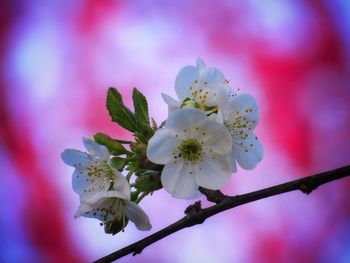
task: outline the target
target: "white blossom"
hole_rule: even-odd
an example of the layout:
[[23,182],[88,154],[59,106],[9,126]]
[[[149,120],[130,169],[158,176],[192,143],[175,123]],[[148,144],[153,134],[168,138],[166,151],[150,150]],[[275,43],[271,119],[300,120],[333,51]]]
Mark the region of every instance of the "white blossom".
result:
[[97,144],[96,142],[88,138],[83,138],[83,143],[88,152],[84,152],[74,149],[66,149],[61,155],[62,159],[66,164],[75,167],[72,178],[72,186],[74,191],[79,194],[81,200],[86,200],[98,192],[103,191],[108,191],[113,183],[113,188],[123,192],[125,188],[130,188],[129,184],[122,174],[111,166],[110,155],[108,150],[105,146]]
[[168,105],[169,115],[179,108],[196,108],[204,112],[212,119],[224,124],[230,131],[232,138],[232,159],[235,168],[236,160],[243,169],[252,169],[263,159],[263,149],[261,144],[253,132],[259,120],[258,111],[254,98],[246,94],[239,95],[231,89],[229,83],[219,69],[211,67],[206,67],[205,63],[199,58],[196,66],[187,66],[180,70],[175,81],[175,88],[179,101],[165,94],[162,94],[164,100]]
[[154,135],[149,141],[147,152],[147,156],[152,162],[165,165],[161,175],[161,181],[163,186],[173,197],[187,199],[195,197],[200,194],[198,190],[199,186],[210,189],[216,190],[224,186],[229,179],[232,171],[234,169],[231,155],[232,141],[231,136],[227,128],[218,122],[211,120],[201,111],[194,109],[178,109],[170,115],[164,127],[156,131]]
[[223,73],[216,68],[212,67],[206,67],[204,63],[201,59],[197,59],[197,66],[186,66],[180,70],[175,80],[175,90],[179,99],[177,100],[165,94],[162,94],[163,99],[168,105],[168,111],[169,115],[177,109],[180,108],[197,108],[209,115],[211,119],[214,119],[219,122],[222,122],[220,107],[228,98],[226,90],[227,81]]
[[148,217],[141,207],[135,203],[130,200],[130,190],[127,192],[110,191],[102,192],[98,192],[88,200],[86,202],[82,202],[78,210],[75,215],[75,217],[81,216],[95,218],[105,223],[112,221],[116,219],[121,220],[124,226],[127,218],[133,222],[139,230],[145,231],[151,229],[151,225]]
[[116,218],[125,218],[125,216],[135,223],[138,228],[142,230],[149,230],[151,227],[148,217],[138,205],[130,201],[130,185],[124,176],[117,170],[111,166],[110,155],[106,147],[98,144],[94,141],[88,138],[83,138],[83,142],[88,152],[84,152],[74,149],[66,149],[61,156],[63,161],[67,164],[75,168],[72,178],[72,185],[75,192],[79,194],[81,204],[75,216],[94,217],[106,223]]
[[258,163],[262,160],[264,154],[262,145],[253,131],[257,125],[259,120],[259,114],[256,102],[252,96],[245,94],[240,94],[232,97],[229,102],[224,106],[222,108],[224,124],[228,129],[232,138],[232,153],[234,161],[236,160],[242,168],[250,170],[255,168]]

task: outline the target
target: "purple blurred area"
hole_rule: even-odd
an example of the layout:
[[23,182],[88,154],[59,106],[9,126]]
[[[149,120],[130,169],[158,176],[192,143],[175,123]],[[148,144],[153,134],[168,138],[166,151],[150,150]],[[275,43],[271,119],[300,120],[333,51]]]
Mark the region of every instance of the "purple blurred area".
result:
[[[90,262],[148,235],[129,224],[125,232],[114,236],[106,235],[96,219],[72,218],[80,202],[71,187],[72,169],[61,162],[60,153],[66,148],[83,149],[81,137],[103,132],[120,139],[132,139],[130,134],[110,121],[104,104],[108,86],[115,86],[123,93],[126,103],[131,107],[131,90],[136,87],[145,94],[149,101],[151,114],[159,123],[167,117],[167,107],[161,98],[161,92],[176,95],[173,87],[176,74],[184,65],[193,64],[199,56],[209,65],[220,69],[236,90],[253,95],[258,101],[262,119],[256,131],[265,148],[265,158],[254,171],[239,170],[223,190],[227,194],[236,195],[350,163],[350,2],[345,0],[297,1],[288,0],[208,1],[66,1],[1,1],[0,9],[0,262]],[[321,187],[309,196],[295,192],[259,201],[218,215],[201,225],[181,231],[149,247],[136,257],[128,256],[119,262],[202,262],[263,262],[321,262],[350,262],[350,179],[344,179]],[[184,209],[194,201],[174,200],[163,189],[142,200],[141,206],[150,216],[153,227],[151,234],[182,217]],[[210,205],[203,199],[203,206]]]

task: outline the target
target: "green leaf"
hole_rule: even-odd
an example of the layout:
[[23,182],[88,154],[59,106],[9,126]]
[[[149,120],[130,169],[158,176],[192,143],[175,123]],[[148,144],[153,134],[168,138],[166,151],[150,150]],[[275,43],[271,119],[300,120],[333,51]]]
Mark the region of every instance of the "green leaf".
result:
[[149,125],[148,105],[147,101],[144,95],[135,88],[133,90],[133,95],[132,95],[135,112],[135,115],[136,119],[139,123],[143,123]]
[[110,154],[114,155],[118,155],[127,154],[128,152],[119,142],[113,139],[109,136],[103,133],[97,133],[94,135],[94,139],[98,144],[106,146],[110,153]]
[[144,143],[148,143],[149,139],[153,136],[154,132],[154,131],[150,126],[143,123],[142,123],[138,125],[138,130],[139,131],[135,132],[135,136]]
[[152,129],[155,130],[157,130],[158,127],[156,122],[152,117],[151,119],[152,125]]
[[131,132],[135,132],[138,128],[135,116],[127,107],[125,107],[122,101],[122,97],[120,93],[114,88],[109,88],[107,95],[106,105],[112,120]]
[[112,139],[115,141],[121,144],[130,144],[134,142],[131,141],[117,139]]
[[115,97],[119,102],[123,104],[122,96],[114,87],[110,87],[108,91],[109,93],[110,91],[111,95]]
[[125,164],[125,159],[123,158],[118,157],[114,157],[111,159],[111,163],[112,167],[118,170],[122,170],[124,168]]

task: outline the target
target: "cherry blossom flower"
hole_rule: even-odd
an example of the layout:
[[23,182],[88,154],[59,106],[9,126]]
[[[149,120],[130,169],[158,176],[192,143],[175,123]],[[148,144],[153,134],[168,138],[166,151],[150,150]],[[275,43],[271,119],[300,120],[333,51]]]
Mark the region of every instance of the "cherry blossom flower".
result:
[[83,138],[83,143],[88,152],[84,152],[74,149],[66,149],[61,155],[62,159],[66,164],[75,167],[72,178],[72,186],[74,191],[79,194],[81,200],[87,199],[96,193],[102,191],[108,191],[113,184],[114,189],[118,189],[120,191],[125,188],[130,188],[129,184],[122,174],[111,166],[110,155],[108,150],[105,146],[97,144],[96,142],[88,138]]
[[150,139],[147,150],[147,156],[152,162],[165,165],[161,175],[161,181],[163,186],[173,197],[187,199],[195,197],[200,194],[198,190],[199,186],[210,189],[216,190],[224,186],[229,179],[233,168],[232,155],[230,154],[232,147],[232,141],[231,136],[227,128],[221,124],[208,118],[205,113],[195,109],[178,109],[170,115],[164,127],[156,131],[155,135]]
[[115,219],[121,219],[125,223],[125,217],[134,222],[137,228],[141,230],[149,230],[151,227],[148,216],[145,213],[138,205],[130,201],[130,185],[124,176],[117,170],[111,166],[110,155],[106,147],[98,144],[94,141],[88,138],[83,138],[84,145],[88,151],[88,153],[73,149],[66,149],[61,156],[64,162],[69,165],[75,167],[72,178],[72,185],[75,192],[79,194],[81,204],[75,216],[77,217],[82,216],[96,218],[106,223]]
[[82,202],[78,210],[75,215],[75,217],[83,216],[86,217],[95,218],[105,223],[105,224],[116,219],[122,221],[124,227],[126,223],[126,218],[132,221],[139,230],[146,231],[152,228],[148,217],[141,207],[135,203],[130,200],[130,187],[128,191],[125,187],[124,192],[114,191],[102,191],[97,193],[86,201]]
[[224,106],[222,108],[224,123],[231,135],[232,139],[232,152],[234,161],[236,160],[241,167],[248,170],[254,169],[258,163],[262,160],[264,154],[262,145],[253,131],[257,125],[259,120],[259,115],[257,105],[255,100],[252,96],[245,94],[240,94],[232,97],[229,102]]
[[186,66],[180,70],[175,81],[175,90],[179,100],[177,100],[165,94],[162,94],[163,99],[168,105],[168,111],[169,115],[177,109],[180,108],[195,108],[200,110],[211,116],[210,118],[217,120],[218,122],[222,122],[220,110],[220,105],[225,102],[228,98],[225,85],[228,83],[222,72],[213,67],[207,67],[201,59],[197,59],[197,66]]

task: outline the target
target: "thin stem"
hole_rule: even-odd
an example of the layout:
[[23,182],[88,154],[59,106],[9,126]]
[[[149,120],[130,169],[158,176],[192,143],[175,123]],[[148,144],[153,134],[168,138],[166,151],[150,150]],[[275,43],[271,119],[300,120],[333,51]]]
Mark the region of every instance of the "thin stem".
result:
[[130,182],[130,179],[135,170],[136,169],[130,169],[130,170],[126,176],[127,181]]
[[148,192],[144,192],[136,199],[135,203],[137,203],[138,204],[144,197],[148,195]]
[[185,216],[176,222],[153,234],[147,237],[95,261],[100,263],[109,262],[116,260],[132,253],[134,255],[141,253],[143,249],[160,240],[165,237],[170,235],[182,229],[203,223],[208,218],[212,216],[235,207],[262,199],[273,196],[297,190],[301,191],[304,193],[309,194],[319,186],[350,175],[350,165],[347,166],[306,177],[253,192],[241,195],[233,196],[227,196],[212,190],[204,189],[200,189],[203,194],[203,190],[209,201],[213,200],[216,204],[207,208],[202,209],[199,201],[185,209]]

